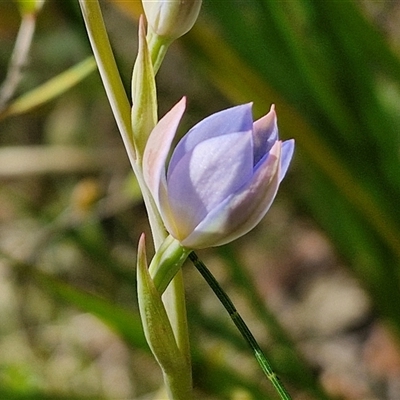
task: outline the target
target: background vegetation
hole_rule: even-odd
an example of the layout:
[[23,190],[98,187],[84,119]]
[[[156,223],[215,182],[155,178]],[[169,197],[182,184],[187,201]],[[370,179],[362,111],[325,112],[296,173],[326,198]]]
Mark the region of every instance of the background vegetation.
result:
[[[157,77],[161,116],[185,94],[190,100],[181,133],[209,114],[233,104],[253,101],[255,118],[265,114],[272,102],[276,104],[282,138],[295,137],[297,146],[294,162],[272,209],[257,229],[231,245],[201,252],[201,256],[233,299],[296,399],[400,399],[400,266],[400,107],[400,6],[393,1],[204,1],[200,19],[191,33],[173,45]],[[141,231],[148,231],[145,212],[97,72],[89,59],[75,67],[91,54],[77,1],[47,1],[38,16],[31,49],[14,94],[0,112],[0,399],[159,399],[160,373],[143,339],[135,294],[136,245]],[[275,395],[211,291],[188,262],[185,269],[195,382],[198,399],[274,399]],[[115,55],[128,92],[136,49],[136,25],[140,2],[101,2]],[[5,81],[22,18],[16,3],[0,2],[0,81]],[[49,86],[41,86],[56,77]]]

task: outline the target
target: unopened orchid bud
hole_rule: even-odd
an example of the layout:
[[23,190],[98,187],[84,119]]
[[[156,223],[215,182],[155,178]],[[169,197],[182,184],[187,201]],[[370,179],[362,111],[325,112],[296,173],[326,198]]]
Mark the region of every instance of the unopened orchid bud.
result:
[[45,0],[17,0],[18,5],[22,14],[35,14],[40,11],[43,5]]
[[279,185],[287,170],[293,154],[294,140],[283,141],[279,141],[276,114],[273,106],[267,115],[253,123],[252,104],[241,105],[214,114],[200,122],[188,132],[178,144],[173,153],[166,172],[166,162],[171,145],[185,108],[184,98],[169,112],[162,118],[151,133],[144,152],[143,165],[144,177],[158,207],[166,228],[185,248],[194,249],[218,246],[232,241],[248,232],[257,225],[269,209],[276,195]]
[[200,0],[144,0],[142,2],[146,17],[149,24],[154,33],[168,40],[172,41],[182,36],[192,28],[199,14],[202,1]]

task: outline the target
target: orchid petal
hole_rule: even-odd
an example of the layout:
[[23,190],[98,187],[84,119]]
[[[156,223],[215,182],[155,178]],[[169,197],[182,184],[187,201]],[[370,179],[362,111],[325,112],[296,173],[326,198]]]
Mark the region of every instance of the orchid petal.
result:
[[230,108],[216,113],[206,118],[194,126],[182,139],[178,144],[174,152],[169,165],[169,170],[171,173],[175,166],[184,155],[185,154],[190,151],[199,143],[212,137],[221,136],[235,132],[251,131],[253,126],[252,109],[251,103],[246,104]]
[[292,139],[286,141],[282,143],[281,164],[279,180],[282,181],[288,169],[290,163],[293,156],[294,150],[294,140]]
[[243,187],[212,210],[193,231],[190,235],[181,241],[182,245],[191,248],[203,248],[213,246],[218,246],[229,242],[245,234],[255,227],[264,216],[270,207],[276,195],[279,185],[280,158],[282,143],[278,140],[270,151],[270,154],[255,172],[251,180]]
[[160,206],[160,191],[166,191],[166,183],[165,164],[174,137],[180,121],[184,112],[186,104],[186,99],[182,98],[157,124],[149,136],[145,149],[143,157],[143,172],[145,181],[150,190],[157,205]]
[[173,153],[166,174],[165,165],[172,141],[185,108],[184,98],[162,119],[153,130],[146,145],[143,160],[144,178],[154,198],[168,232],[186,248],[192,249],[223,245],[247,233],[262,219],[274,200],[280,183],[286,173],[293,155],[294,141],[279,142],[276,114],[273,106],[268,114],[253,123],[250,104],[234,107],[210,116],[191,129],[178,144]]
[[218,136],[204,141],[199,144],[181,159],[171,174],[168,173],[167,181],[168,191],[168,201],[172,212],[174,216],[177,229],[176,235],[178,239],[186,238],[208,213],[251,179],[253,172],[253,157],[252,134],[247,132],[232,133],[223,137]]

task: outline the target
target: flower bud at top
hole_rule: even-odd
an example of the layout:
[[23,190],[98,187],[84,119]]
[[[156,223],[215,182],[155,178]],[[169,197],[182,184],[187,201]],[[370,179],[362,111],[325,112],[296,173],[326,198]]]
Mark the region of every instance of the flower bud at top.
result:
[[182,36],[192,28],[198,16],[201,6],[202,0],[154,0],[150,1],[143,1],[143,6],[148,23],[155,34],[168,40],[172,41]]
[[36,14],[41,9],[43,5],[45,0],[17,0],[18,5],[20,9],[20,11],[23,15],[28,14]]

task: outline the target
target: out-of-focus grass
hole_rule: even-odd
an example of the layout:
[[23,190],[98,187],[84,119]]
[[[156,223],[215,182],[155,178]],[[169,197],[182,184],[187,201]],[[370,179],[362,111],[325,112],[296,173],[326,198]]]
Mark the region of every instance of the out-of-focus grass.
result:
[[[282,137],[296,137],[297,147],[294,163],[272,210],[258,229],[229,247],[201,254],[238,306],[294,397],[329,398],[325,391],[343,398],[384,398],[384,391],[374,391],[375,383],[387,383],[383,369],[368,380],[354,372],[371,373],[360,349],[376,321],[386,323],[395,335],[400,331],[399,294],[400,217],[397,206],[399,195],[399,60],[388,45],[389,40],[371,24],[358,4],[349,1],[337,2],[310,1],[284,2],[257,1],[205,2],[200,19],[193,31],[172,47],[158,76],[161,115],[183,95],[188,95],[189,104],[181,132],[208,114],[235,103],[253,101],[256,118],[267,111],[271,103],[276,103]],[[137,312],[135,284],[136,243],[141,232],[148,230],[145,213],[128,164],[123,155],[121,142],[96,71],[59,97],[27,113],[1,120],[0,161],[22,149],[46,157],[57,149],[61,166],[68,162],[68,153],[60,150],[79,148],[80,158],[74,159],[74,168],[31,169],[28,162],[13,160],[14,173],[3,174],[0,192],[0,386],[3,398],[137,398],[158,390],[162,378],[144,342]],[[196,393],[200,399],[276,398],[222,309],[190,264],[185,267]],[[39,16],[30,56],[15,97],[25,94],[91,55],[78,5],[73,2],[47,2]],[[119,10],[110,3],[101,3],[121,74],[127,91],[136,48],[136,29],[132,10]],[[337,277],[338,270],[346,278],[346,287],[363,287],[363,295],[343,291],[359,305],[346,323],[337,316],[355,308],[326,292],[326,299],[304,311],[303,306],[323,275]],[[4,76],[20,21],[17,10],[4,2],[0,4],[0,77]],[[299,318],[310,319],[322,304],[331,305],[332,319],[337,318],[337,331],[304,326]],[[328,352],[338,341],[345,354],[359,354],[352,362]],[[106,152],[109,162],[96,162],[92,157]],[[390,15],[382,2],[380,16]],[[344,381],[337,364],[350,381]],[[350,273],[336,267],[343,263]],[[348,333],[357,344],[351,346]]]
[[[257,106],[267,109],[270,102],[276,102],[283,135],[295,137],[302,157],[306,163],[310,180],[294,187],[294,191],[308,211],[332,237],[341,253],[347,258],[362,282],[366,285],[380,314],[396,331],[400,333],[400,320],[396,305],[399,301],[398,272],[400,253],[400,214],[397,206],[399,195],[399,123],[397,102],[400,82],[400,62],[381,34],[366,18],[354,2],[319,2],[300,1],[295,8],[289,3],[259,1],[238,3],[242,7],[235,7],[223,2],[209,4],[207,9],[209,18],[188,36],[187,43],[198,63],[220,89],[236,102],[256,100]],[[389,85],[392,97],[382,95]],[[397,107],[397,117],[392,113]],[[209,31],[210,24],[215,31]]]

